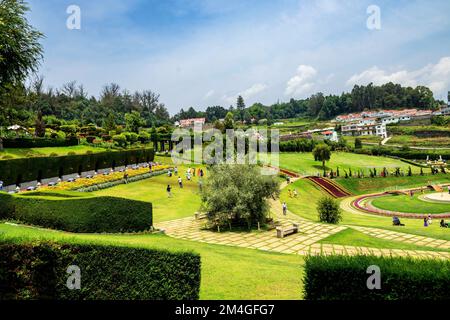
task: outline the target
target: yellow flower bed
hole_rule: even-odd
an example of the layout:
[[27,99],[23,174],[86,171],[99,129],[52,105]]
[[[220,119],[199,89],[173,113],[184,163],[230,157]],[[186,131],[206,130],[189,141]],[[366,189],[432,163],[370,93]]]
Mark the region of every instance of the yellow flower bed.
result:
[[[80,178],[73,182],[66,182],[68,181],[58,183],[56,186],[44,186],[39,189],[41,191],[49,191],[53,190],[62,191],[74,190],[91,186],[123,179],[125,172],[120,172],[116,171],[118,172],[113,172],[108,175],[99,174],[90,179],[86,178]],[[150,172],[148,166],[147,168],[127,169],[128,178],[148,173]],[[155,172],[165,170],[172,167],[165,165],[152,166],[152,172]]]

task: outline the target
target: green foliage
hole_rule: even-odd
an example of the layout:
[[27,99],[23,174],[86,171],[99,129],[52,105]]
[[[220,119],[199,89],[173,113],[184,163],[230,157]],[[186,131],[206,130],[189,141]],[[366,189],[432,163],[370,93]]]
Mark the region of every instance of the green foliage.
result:
[[277,181],[274,177],[261,174],[261,168],[257,166],[239,165],[217,165],[210,168],[208,178],[202,190],[202,197],[203,207],[208,214],[209,221],[216,225],[228,225],[229,223],[246,224],[248,228],[258,223],[265,224],[266,219],[269,209],[268,198],[279,194],[279,186]]
[[320,144],[313,149],[313,154],[315,162],[316,161],[321,161],[324,169],[325,169],[325,161],[329,161],[331,157],[331,151],[330,147],[324,144]]
[[[27,299],[88,300],[195,300],[199,298],[201,262],[198,254],[183,252],[172,253],[164,250],[92,245],[73,244],[69,245],[49,242],[31,243],[15,243],[3,241],[0,244],[0,255],[3,259],[0,263],[0,299],[17,300]],[[70,265],[77,265],[80,269],[81,277],[80,290],[69,290],[66,285],[69,275],[66,271]]]
[[280,142],[279,150],[282,152],[312,152],[316,145],[315,141],[312,139],[298,139],[294,140],[284,141]]
[[0,193],[0,201],[7,204],[6,208],[0,209],[0,216],[5,216],[24,223],[55,229],[73,232],[96,233],[106,232],[110,233],[119,232],[134,232],[148,230],[152,225],[152,204],[145,202],[113,197],[95,197],[78,192],[41,193],[37,192],[20,195]]
[[[450,296],[450,262],[438,260],[422,260],[407,258],[377,257],[371,256],[309,256],[306,260],[304,284],[305,299],[310,300],[427,300],[435,301],[440,300],[448,300]],[[367,274],[367,268],[372,265],[379,266],[381,273],[381,290],[368,290],[367,281],[371,274]]]
[[224,120],[224,129],[234,129],[234,115],[230,112],[228,112]]
[[328,197],[323,197],[318,200],[317,205],[317,211],[319,215],[319,221],[328,223],[333,224],[338,224],[342,219],[342,213],[338,202],[332,198]]
[[145,125],[145,120],[141,117],[140,113],[136,111],[132,111],[131,113],[126,113],[125,115],[125,119],[126,129],[127,131],[136,133],[139,132],[139,128]]
[[29,9],[23,0],[2,0],[0,4],[0,91],[10,84],[20,84],[28,76],[30,72],[37,71],[43,50],[39,41],[44,35],[36,30],[28,23],[26,16]]
[[155,152],[151,149],[133,149],[120,151],[94,153],[83,155],[73,155],[49,157],[27,158],[4,160],[0,160],[0,179],[4,181],[5,185],[49,178],[60,176],[61,172],[63,175],[75,173],[82,171],[98,170],[100,169],[145,162],[153,161]]
[[361,149],[362,147],[362,142],[360,138],[356,138],[354,144],[355,149]]

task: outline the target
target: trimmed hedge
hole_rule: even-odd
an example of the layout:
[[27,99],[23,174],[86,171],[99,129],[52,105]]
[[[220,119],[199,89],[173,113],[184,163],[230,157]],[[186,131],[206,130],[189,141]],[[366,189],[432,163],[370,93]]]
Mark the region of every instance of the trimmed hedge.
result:
[[23,223],[72,232],[97,233],[138,232],[148,230],[152,227],[152,204],[146,202],[114,197],[93,196],[75,192],[36,193],[27,193],[23,195],[0,193],[0,218],[17,220]]
[[364,154],[378,156],[391,156],[405,159],[420,160],[425,160],[429,156],[431,160],[437,160],[441,156],[445,159],[450,159],[450,151],[446,150],[421,150],[415,149],[403,150],[398,148],[394,148],[377,146],[378,147],[357,149],[353,150],[354,153],[360,154]]
[[[450,299],[450,262],[439,260],[420,260],[408,258],[393,258],[369,256],[311,256],[306,259],[304,285],[305,299],[310,300],[428,300],[437,300]],[[371,276],[366,271],[371,264],[380,267],[381,281],[381,289],[368,290],[367,285],[367,279]]]
[[60,147],[75,146],[79,144],[77,137],[72,137],[67,139],[60,139],[38,138],[25,138],[3,139],[3,148],[27,148],[50,147]]
[[[174,253],[163,250],[110,246],[67,244],[58,244],[49,242],[16,244],[9,241],[1,241],[0,249],[0,300],[33,299],[90,300],[193,300],[199,299],[201,257],[197,254],[184,252]],[[69,275],[66,271],[70,265],[79,266],[81,273],[81,283],[80,290],[69,290],[66,285]]]
[[26,181],[31,181],[54,177],[81,172],[134,164],[145,162],[153,161],[154,157],[154,149],[134,149],[128,150],[96,153],[80,155],[71,155],[56,157],[45,157],[25,158],[5,160],[0,160],[0,180],[4,181],[4,185],[15,184],[19,184]]

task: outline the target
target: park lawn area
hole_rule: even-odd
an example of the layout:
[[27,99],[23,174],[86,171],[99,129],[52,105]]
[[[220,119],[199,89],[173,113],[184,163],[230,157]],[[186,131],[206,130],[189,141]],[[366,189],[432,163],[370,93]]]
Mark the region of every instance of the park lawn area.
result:
[[356,195],[380,192],[388,190],[412,188],[417,187],[426,186],[430,184],[437,184],[450,183],[450,174],[437,174],[435,175],[426,175],[422,176],[418,175],[397,177],[393,176],[386,177],[366,178],[361,179],[355,178],[339,178],[334,180],[347,190]]
[[392,145],[410,146],[419,147],[427,147],[446,148],[450,148],[449,146],[450,142],[450,138],[446,136],[438,137],[431,137],[423,138],[412,135],[395,135],[388,141],[387,146]]
[[[423,227],[423,220],[419,219],[410,219],[402,218],[401,220],[406,226],[399,228],[392,225],[392,218],[362,213],[357,214],[345,211],[343,211],[343,220],[339,223],[342,225],[351,225],[368,227],[372,227],[411,234],[446,240],[450,241],[450,229],[440,228],[438,223],[434,223],[428,227]],[[318,199],[323,196],[328,195],[313,183],[304,179],[300,179],[282,190],[280,197],[281,202],[285,201],[290,211],[299,216],[311,220],[315,222],[319,222],[317,210],[316,208]],[[296,189],[298,193],[298,198],[290,198],[288,194],[288,189]],[[336,201],[351,201],[353,198],[346,199]],[[347,245],[353,245],[351,242]]]
[[[154,223],[178,219],[193,216],[195,212],[199,210],[201,202],[198,183],[199,179],[196,175],[190,182],[185,178],[186,167],[178,167],[179,173],[183,180],[183,189],[179,187],[177,182],[178,176],[169,177],[165,174],[146,179],[139,181],[93,192],[94,195],[121,197],[136,200],[151,202],[153,206],[153,219]],[[166,189],[169,183],[172,188],[172,193],[173,197],[169,198]]]
[[164,249],[171,251],[189,251],[199,253],[201,257],[201,282],[200,299],[205,300],[218,300],[227,299],[234,300],[255,299],[270,300],[284,299],[288,300],[301,299],[303,294],[302,284],[304,260],[301,256],[273,253],[252,249],[208,244],[197,242],[174,239],[164,235],[155,234],[122,235],[90,234],[78,234],[0,223],[0,237],[10,238],[19,241],[49,240],[64,243],[84,243],[147,248]]
[[398,241],[382,239],[367,235],[359,231],[349,228],[337,233],[332,235],[318,242],[325,244],[348,245],[366,247],[372,248],[385,249],[417,250],[428,251],[444,251],[449,252],[450,250],[432,248],[432,247],[421,246],[402,242]]
[[[384,167],[391,171],[395,170],[395,168],[400,168],[407,172],[409,166],[411,166],[413,173],[420,173],[420,168],[416,166],[410,165],[399,160],[390,158],[365,155],[342,152],[332,152],[330,161],[326,162],[326,169],[336,171],[339,166],[341,176],[345,175],[344,170],[348,171],[352,169],[352,174],[356,174],[356,170],[364,170],[365,174],[368,175],[370,169],[376,168],[379,173]],[[314,158],[311,152],[306,153],[280,153],[280,167],[286,169],[294,171],[304,175],[315,175],[323,172],[322,163],[318,161],[314,161]]]
[[0,160],[4,159],[5,155],[8,158],[22,158],[33,157],[48,156],[54,154],[61,156],[67,155],[69,152],[73,152],[76,154],[84,154],[89,151],[96,153],[107,151],[111,151],[111,150],[99,147],[95,147],[82,145],[76,145],[78,146],[56,147],[30,148],[6,148],[0,152]]
[[380,209],[408,213],[429,214],[450,213],[450,203],[441,203],[425,201],[419,199],[420,193],[416,193],[412,198],[408,195],[388,195],[381,197],[374,198],[371,202],[373,206]]

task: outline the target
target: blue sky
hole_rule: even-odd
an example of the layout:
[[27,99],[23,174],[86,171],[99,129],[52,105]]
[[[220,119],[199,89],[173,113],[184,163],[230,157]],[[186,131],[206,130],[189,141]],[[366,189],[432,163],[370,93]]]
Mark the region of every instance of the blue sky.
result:
[[[326,94],[351,90],[354,84],[396,82],[406,85],[429,85],[437,98],[444,99],[450,87],[450,0],[382,0],[280,0],[276,1],[258,0],[146,0],[30,0],[29,21],[47,36],[43,42],[46,56],[40,70],[48,86],[58,87],[72,79],[83,84],[90,94],[97,96],[104,84],[114,82],[132,91],[146,89],[158,92],[171,113],[190,106],[201,110],[211,105],[230,106],[239,94],[243,95],[248,105],[257,102],[269,104],[294,98],[303,98],[320,91]],[[81,30],[70,30],[65,26],[68,15],[66,10],[69,5],[78,5],[81,10]],[[371,5],[378,5],[381,15],[381,29],[369,30],[365,24],[369,16],[366,9]]]

